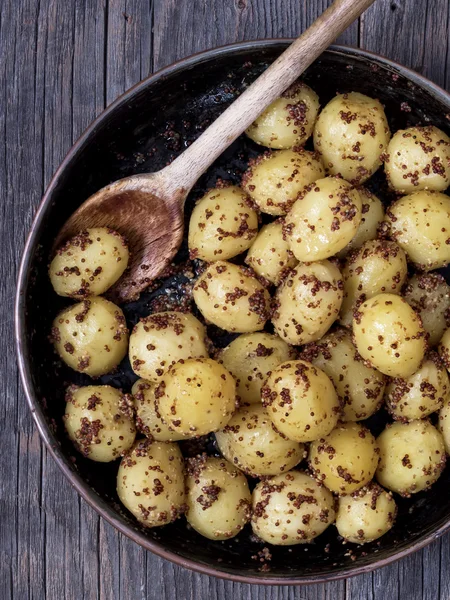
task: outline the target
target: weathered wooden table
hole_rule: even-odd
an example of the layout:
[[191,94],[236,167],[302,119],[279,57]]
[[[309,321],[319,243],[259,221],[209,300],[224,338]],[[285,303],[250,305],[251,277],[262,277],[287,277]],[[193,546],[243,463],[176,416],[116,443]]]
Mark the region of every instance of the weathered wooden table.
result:
[[[255,587],[217,580],[185,571],[148,553],[115,531],[76,495],[45,450],[33,425],[18,378],[12,339],[12,309],[16,272],[26,233],[46,184],[69,148],[93,118],[125,90],[159,68],[199,50],[245,39],[297,36],[328,4],[327,0],[0,0],[0,179],[1,233],[0,322],[2,394],[0,401],[1,430],[0,475],[0,598],[51,600],[128,600],[147,599],[212,600],[230,598],[260,600],[316,599],[379,600],[450,600],[450,536],[444,537],[420,553],[374,573],[340,582],[301,588]],[[379,0],[342,38],[339,42],[372,50],[414,68],[450,91],[450,0]]]

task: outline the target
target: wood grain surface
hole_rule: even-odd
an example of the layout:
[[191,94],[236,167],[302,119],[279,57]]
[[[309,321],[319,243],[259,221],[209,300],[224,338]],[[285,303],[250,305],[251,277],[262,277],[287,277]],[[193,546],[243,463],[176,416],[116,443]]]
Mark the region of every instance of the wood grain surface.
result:
[[[329,3],[325,0],[0,0],[0,197],[1,217],[0,338],[3,347],[0,356],[2,392],[0,400],[0,600],[73,600],[227,600],[450,600],[450,535],[443,538],[421,552],[377,572],[340,582],[306,587],[258,587],[226,582],[185,571],[148,553],[119,534],[82,501],[66,481],[42,445],[32,422],[18,378],[12,339],[12,308],[17,268],[23,244],[35,210],[49,180],[70,146],[95,116],[127,88],[163,66],[199,50],[245,39],[297,36]],[[379,0],[339,41],[378,52],[413,68],[450,90],[450,4],[448,0]]]

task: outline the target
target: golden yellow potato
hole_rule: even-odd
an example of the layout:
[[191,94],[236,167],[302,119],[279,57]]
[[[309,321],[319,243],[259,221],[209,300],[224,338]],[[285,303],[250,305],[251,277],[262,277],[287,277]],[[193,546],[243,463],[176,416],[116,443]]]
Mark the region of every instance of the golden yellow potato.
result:
[[406,253],[411,261],[415,263],[421,270],[430,270],[446,266],[450,261],[450,198],[442,193],[426,191],[419,191],[403,197],[393,203],[386,212],[386,220],[390,228],[390,237],[400,245]]
[[137,442],[124,456],[120,464],[117,476],[117,490],[118,496],[123,505],[146,527],[152,527],[161,526],[175,521],[187,508],[186,501],[183,457],[177,444],[158,442],[145,439]]
[[274,309],[272,320],[275,329],[279,336],[290,344],[299,345],[320,339],[328,330],[339,314],[343,296],[343,285],[341,273],[333,263],[326,260],[308,264],[299,264],[288,276],[277,290],[274,300]]
[[283,221],[278,220],[264,226],[258,234],[247,254],[245,261],[257,274],[272,283],[278,285],[283,277],[289,270],[297,265],[298,261],[289,248],[289,243],[283,236]]
[[139,376],[150,381],[159,382],[169,367],[181,359],[207,357],[208,353],[206,346],[206,332],[204,327],[197,318],[192,315],[175,311],[152,313],[138,322],[131,333],[129,348],[129,358],[133,371]]
[[258,232],[258,216],[255,210],[250,207],[248,197],[237,185],[218,189],[212,189],[197,202],[191,216],[189,227],[188,242],[191,258],[198,258],[210,262],[218,260],[226,260],[236,256],[249,248]]
[[223,261],[219,261],[210,265],[198,279],[193,289],[193,295],[195,303],[206,320],[227,331],[241,333],[252,332],[262,330],[270,314],[270,295],[257,279],[255,274],[251,270]]
[[333,256],[347,246],[357,232],[361,219],[362,202],[359,192],[347,182],[337,177],[329,177],[318,180],[301,195],[292,207],[286,217],[284,231],[291,250],[296,258],[300,261],[308,262],[322,260]]
[[311,135],[319,110],[319,99],[316,93],[308,86],[302,82],[296,82],[268,107],[254,122],[246,131],[247,135],[258,144],[274,149],[286,149],[303,145]]
[[438,352],[444,365],[449,372],[450,370],[450,328],[445,330],[445,331],[439,343],[438,348]]
[[63,361],[74,370],[95,377],[108,373],[115,369],[122,360],[126,354],[128,345],[128,330],[123,312],[119,307],[101,297],[94,297],[70,306],[61,311],[53,321],[51,334],[55,349]]
[[188,508],[186,514],[187,521],[196,531],[208,539],[217,540],[225,540],[236,536],[250,520],[251,514],[251,502],[252,498],[246,478],[239,470],[223,458],[207,457],[204,455],[188,459],[186,483]]
[[386,377],[374,368],[366,365],[359,355],[352,341],[351,333],[342,328],[338,328],[325,336],[320,340],[305,347],[300,357],[310,362],[324,371],[330,378],[337,392],[342,409],[341,420],[346,421],[357,421],[368,418],[380,408],[383,402],[383,396],[385,388]]
[[217,359],[234,377],[237,385],[236,390],[237,396],[241,403],[248,404],[261,404],[261,389],[265,381],[272,370],[282,363],[295,356],[294,351],[282,340],[277,336],[261,332],[240,335],[218,354]]
[[260,404],[240,408],[235,414],[224,429],[215,433],[218,446],[224,457],[248,475],[256,477],[275,475],[288,471],[299,463],[304,458],[304,448],[303,444],[290,440],[276,430],[271,421],[265,408]]
[[450,455],[450,399],[447,399],[440,411],[439,416],[438,427],[443,437],[446,453]]
[[405,253],[396,243],[388,240],[373,240],[364,243],[360,249],[355,251],[348,256],[342,273],[344,281],[344,296],[340,316],[340,323],[348,327],[352,324],[354,309],[362,302],[382,293],[400,294],[403,285],[407,277],[407,262]]
[[393,294],[380,294],[364,302],[355,313],[353,324],[354,341],[359,354],[380,372],[393,377],[409,377],[418,369],[424,357],[427,347],[426,334],[419,317],[403,298]]
[[260,538],[266,542],[275,545],[291,545],[308,543],[321,534],[335,519],[335,504],[334,499],[330,491],[303,472],[297,471],[292,471],[258,483],[253,492],[253,509],[252,524],[253,532]]
[[339,258],[345,257],[350,251],[358,249],[367,241],[376,239],[379,226],[380,226],[384,219],[384,208],[382,202],[372,193],[364,187],[359,187],[358,191],[360,195],[362,203],[361,214],[361,222],[355,235],[345,248],[338,253]]
[[230,373],[220,363],[208,358],[181,360],[170,368],[155,391],[155,395],[158,401],[158,412],[165,423],[173,430],[188,437],[194,437],[217,431],[225,426],[231,418],[236,409],[236,384]]
[[262,390],[262,399],[270,418],[278,430],[290,439],[300,442],[309,442],[327,435],[336,425],[341,411],[337,394],[331,381],[321,369],[303,360],[285,362],[272,372]]
[[390,136],[390,131],[383,107],[379,101],[356,92],[338,95],[329,102],[322,111],[317,119],[314,131],[314,147],[321,155],[327,173],[334,175],[340,174],[343,178],[357,185],[364,183],[382,164],[381,158],[386,151]]
[[350,494],[363,487],[371,481],[375,473],[379,459],[379,454],[376,440],[367,428],[358,423],[349,422],[338,425],[330,434],[315,441],[311,444],[309,456],[309,465],[314,476],[333,492],[339,494]]
[[376,475],[378,482],[383,486],[390,490],[405,496],[427,489],[439,478],[445,465],[445,452],[444,441],[441,433],[426,420],[418,420],[405,423],[396,422],[386,427],[377,440],[380,451],[380,460]]
[[324,171],[321,161],[315,153],[307,151],[301,148],[294,150],[282,150],[266,153],[260,156],[252,163],[242,179],[242,186],[262,212],[277,216],[286,214],[296,199],[299,193],[308,185],[324,176]]
[[346,541],[358,544],[365,544],[378,539],[392,528],[397,514],[397,508],[392,493],[387,492],[374,482],[350,495],[339,496],[336,518],[336,525],[338,532]]
[[385,160],[385,173],[391,188],[402,194],[407,194],[415,191],[426,190],[444,191],[450,186],[450,138],[442,131],[433,125],[424,127],[412,127],[405,130],[400,130],[395,133],[389,143]]
[[89,459],[99,462],[111,462],[120,456],[133,445],[136,433],[131,397],[112,387],[106,386],[85,386],[81,387],[73,386],[69,387],[66,394],[66,405],[64,419],[65,427],[69,437],[79,452]]

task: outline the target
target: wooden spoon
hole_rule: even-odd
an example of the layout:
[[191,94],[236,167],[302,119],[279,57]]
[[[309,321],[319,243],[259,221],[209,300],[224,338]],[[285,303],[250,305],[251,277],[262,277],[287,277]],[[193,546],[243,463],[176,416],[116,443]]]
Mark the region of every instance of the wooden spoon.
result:
[[153,279],[157,278],[175,255],[183,239],[184,217],[184,204],[188,194],[197,180],[228,146],[251,125],[254,120],[301,75],[304,71],[374,0],[337,0],[249,87],[239,96],[199,138],[168,166],[155,173],[134,175],[112,183],[91,196],[66,222],[55,241],[55,248],[68,238],[89,227],[107,226],[124,234],[130,245],[131,259],[129,268],[113,289],[112,296],[116,302],[125,302],[137,298]]

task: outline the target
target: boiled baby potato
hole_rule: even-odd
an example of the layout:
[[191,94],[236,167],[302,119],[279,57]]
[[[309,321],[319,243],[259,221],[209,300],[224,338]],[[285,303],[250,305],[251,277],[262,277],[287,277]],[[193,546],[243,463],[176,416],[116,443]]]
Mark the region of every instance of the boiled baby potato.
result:
[[130,336],[129,357],[133,371],[139,376],[153,382],[159,382],[169,367],[181,359],[207,357],[208,353],[205,342],[206,338],[205,328],[199,320],[191,314],[174,311],[166,311],[154,313],[140,320],[134,328]]
[[261,388],[271,371],[280,364],[294,357],[294,352],[286,343],[277,336],[261,332],[240,335],[218,354],[217,359],[234,377],[237,385],[236,390],[237,396],[241,403],[248,404],[261,403]]
[[332,175],[340,175],[345,179],[357,186],[365,182],[382,164],[381,157],[386,151],[390,136],[390,131],[383,107],[379,101],[357,92],[352,92],[345,94],[339,94],[328,103],[320,114],[314,129],[314,148],[320,153],[327,172]]
[[289,244],[283,235],[283,223],[280,219],[264,226],[260,231],[248,251],[245,261],[257,274],[272,283],[278,285],[283,277],[289,270],[297,265],[298,261],[289,248]]
[[187,464],[186,491],[188,508],[186,514],[187,522],[199,533],[210,540],[225,540],[236,536],[250,520],[251,514],[251,495],[245,475],[230,463],[222,458],[200,456],[188,459]]
[[147,439],[138,441],[124,456],[120,464],[117,476],[117,494],[123,505],[146,527],[152,527],[161,526],[175,521],[186,509],[186,501],[183,458],[177,444],[158,442]]
[[415,263],[421,270],[427,271],[445,266],[450,262],[450,198],[442,193],[426,191],[419,191],[403,197],[394,202],[386,212],[386,220],[390,228],[390,237],[400,245],[406,253],[411,261]]
[[415,191],[424,190],[444,191],[450,186],[450,138],[442,131],[434,126],[428,126],[422,127],[418,126],[396,132],[389,143],[385,160],[385,171],[390,187],[400,194],[407,194]]
[[139,431],[151,439],[165,442],[186,439],[184,435],[171,429],[161,418],[158,407],[158,402],[155,395],[157,384],[142,379],[138,379],[134,384],[131,391],[134,401],[134,406],[136,418],[136,426]]
[[387,492],[373,481],[367,486],[350,495],[339,496],[336,518],[336,526],[339,534],[348,542],[363,544],[377,540],[392,528],[397,514],[397,508],[392,493]]
[[447,397],[450,387],[448,375],[437,353],[431,351],[418,370],[412,375],[406,378],[392,378],[386,389],[386,400],[388,408],[394,419],[401,421],[410,421],[423,418],[440,409]]
[[420,317],[424,328],[429,335],[428,342],[430,346],[435,346],[441,339],[447,327],[450,326],[450,287],[446,282],[443,276],[437,273],[421,273],[413,276],[408,282],[403,291],[403,296],[405,299]]
[[286,214],[296,199],[299,193],[308,185],[324,176],[324,170],[319,158],[315,153],[300,148],[293,150],[283,150],[271,152],[267,152],[259,157],[252,163],[242,179],[242,186],[262,212],[277,216]]
[[126,354],[128,345],[128,330],[123,312],[118,306],[100,297],[93,297],[71,306],[61,311],[54,320],[51,334],[55,349],[63,361],[74,370],[95,377],[111,372],[122,360]]
[[219,261],[210,265],[198,279],[193,289],[193,295],[195,303],[206,320],[227,331],[241,333],[253,332],[263,329],[270,313],[270,295],[257,279],[253,271],[224,261]]
[[403,496],[407,496],[429,488],[440,476],[445,465],[445,450],[443,437],[439,431],[426,420],[417,420],[405,423],[396,422],[386,427],[377,440],[380,451],[380,460],[376,475],[378,481],[382,486]]
[[173,430],[185,436],[194,437],[217,431],[225,426],[230,420],[236,408],[236,387],[234,379],[224,367],[214,360],[207,358],[192,359],[182,360],[170,367],[154,393],[158,402],[158,411],[163,421]]
[[371,481],[375,473],[379,459],[378,447],[375,439],[368,429],[358,423],[344,423],[337,426],[330,434],[315,441],[311,444],[309,456],[309,464],[314,477],[320,481],[333,492],[339,494],[350,494],[363,487]]
[[439,413],[438,427],[443,437],[445,446],[446,453],[450,455],[450,398],[444,404]]
[[107,291],[121,276],[127,267],[129,259],[129,252],[125,240],[119,233],[108,228],[100,227],[85,230],[69,240],[58,250],[49,267],[49,276],[55,292],[59,295],[79,299],[100,295]]
[[383,402],[383,396],[385,387],[386,377],[374,368],[366,365],[359,355],[352,341],[351,333],[342,328],[338,328],[325,336],[320,340],[305,347],[300,357],[308,360],[325,372],[332,381],[337,392],[342,409],[342,421],[357,421],[368,418],[380,408]]
[[427,347],[426,334],[419,317],[403,298],[393,294],[380,294],[365,302],[355,311],[353,325],[354,341],[359,354],[380,372],[393,377],[409,377],[418,369],[424,357]]
[[439,343],[438,348],[438,352],[445,367],[450,373],[450,328],[445,330],[445,331]]
[[339,314],[343,296],[342,290],[343,286],[341,273],[333,263],[326,260],[307,264],[300,264],[292,270],[277,291],[274,300],[274,309],[272,321],[276,331],[281,338],[291,344],[298,345],[318,340],[326,333]]
[[347,246],[355,235],[361,222],[361,215],[362,203],[360,194],[351,184],[337,177],[328,177],[316,181],[293,205],[286,218],[284,232],[294,256],[300,261],[308,262],[322,260],[333,256]]
[[273,425],[265,408],[260,404],[246,407],[241,407],[231,419],[223,430],[216,432],[215,436],[220,451],[226,459],[250,476],[259,477],[278,474],[288,471],[300,462],[304,455],[304,445],[291,440],[279,433]]
[[258,232],[258,216],[255,210],[250,207],[247,196],[238,186],[231,186],[211,190],[197,202],[191,216],[189,227],[188,242],[191,258],[198,258],[210,262],[218,260],[226,260],[236,256],[249,248]]
[[309,442],[327,435],[335,427],[341,412],[338,396],[330,379],[322,370],[306,361],[298,360],[284,363],[272,372],[262,390],[263,403],[267,410],[268,414],[278,431],[290,439],[300,442]]
[[372,193],[364,187],[359,187],[358,191],[360,195],[362,203],[361,214],[361,221],[356,233],[352,239],[343,250],[338,253],[339,258],[345,257],[350,251],[358,249],[367,241],[376,239],[379,227],[384,219],[384,208],[382,202]]
[[290,472],[259,482],[253,492],[253,507],[252,524],[253,532],[261,539],[268,543],[275,545],[291,545],[308,543],[321,534],[335,519],[335,503],[331,492],[325,487],[321,485],[304,472],[295,471]]
[[308,86],[301,82],[296,82],[268,107],[246,131],[247,135],[258,144],[274,149],[286,149],[303,145],[311,135],[319,110],[319,99],[316,93]]
[[400,294],[403,285],[407,277],[407,261],[405,253],[396,243],[388,240],[372,240],[364,243],[360,249],[353,252],[348,256],[342,273],[344,281],[344,296],[340,316],[340,324],[350,327],[352,323],[354,309],[362,302],[382,293]]
[[120,456],[134,444],[136,432],[131,398],[113,387],[107,385],[103,386],[86,386],[82,387],[72,386],[67,390],[65,414],[63,418],[66,430],[69,437],[79,452],[89,459],[99,462],[111,462]]

